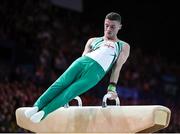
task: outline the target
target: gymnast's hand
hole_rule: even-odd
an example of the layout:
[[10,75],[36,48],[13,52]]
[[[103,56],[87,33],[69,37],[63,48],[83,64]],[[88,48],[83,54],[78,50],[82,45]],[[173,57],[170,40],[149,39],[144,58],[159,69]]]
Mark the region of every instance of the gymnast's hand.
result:
[[111,100],[114,100],[118,97],[117,92],[111,91],[109,91],[106,93],[111,95],[112,96],[107,99]]
[[118,96],[116,90],[116,84],[111,82],[108,87],[107,90],[107,94],[110,94],[112,96],[108,98],[110,99],[108,100],[115,100]]

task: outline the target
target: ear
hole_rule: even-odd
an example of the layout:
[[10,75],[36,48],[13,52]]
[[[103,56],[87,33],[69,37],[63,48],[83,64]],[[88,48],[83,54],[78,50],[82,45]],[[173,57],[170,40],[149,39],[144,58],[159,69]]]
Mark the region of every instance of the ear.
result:
[[122,29],[122,25],[120,23],[119,27],[119,30]]

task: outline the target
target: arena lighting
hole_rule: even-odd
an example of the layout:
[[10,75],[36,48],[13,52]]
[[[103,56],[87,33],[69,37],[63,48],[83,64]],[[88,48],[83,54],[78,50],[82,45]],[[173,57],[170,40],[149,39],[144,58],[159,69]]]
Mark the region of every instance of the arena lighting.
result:
[[53,4],[61,7],[64,8],[71,10],[73,10],[79,12],[83,12],[83,7],[82,0],[50,0]]

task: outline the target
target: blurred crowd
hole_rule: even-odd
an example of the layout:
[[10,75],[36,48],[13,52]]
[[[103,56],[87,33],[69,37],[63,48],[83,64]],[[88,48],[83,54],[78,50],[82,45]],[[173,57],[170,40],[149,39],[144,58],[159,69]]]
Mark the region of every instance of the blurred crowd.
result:
[[[7,1],[3,0],[0,6],[0,14],[3,18],[0,24],[0,52],[2,56],[0,59],[0,103],[0,132],[29,132],[17,126],[15,116],[15,110],[20,107],[27,106],[32,106],[36,99],[60,76],[75,59],[81,56],[85,44],[88,38],[103,35],[102,29],[96,26],[97,24],[96,20],[86,20],[82,14],[57,7],[49,3],[49,1],[44,1],[40,0],[33,3],[33,1],[24,1],[18,2],[12,1],[10,5]],[[146,53],[143,49],[132,46],[130,56],[128,60],[124,65],[121,72],[117,88],[118,95],[121,100],[121,105],[164,105],[171,109],[172,113],[170,125],[166,128],[158,132],[176,132],[180,131],[180,100],[178,95],[180,92],[179,86],[180,76],[180,65],[175,62],[170,61],[164,57],[158,52],[151,54]],[[102,81],[95,87],[80,96],[82,99],[84,105],[101,105],[102,97],[105,95],[110,73],[108,73]]]

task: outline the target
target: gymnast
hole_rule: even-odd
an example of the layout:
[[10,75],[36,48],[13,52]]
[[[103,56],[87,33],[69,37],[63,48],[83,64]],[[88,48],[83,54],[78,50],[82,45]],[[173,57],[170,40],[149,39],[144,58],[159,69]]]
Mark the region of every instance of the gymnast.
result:
[[111,94],[110,99],[116,99],[117,97],[116,87],[121,69],[123,65],[126,61],[129,56],[130,48],[129,44],[119,39],[118,39],[117,35],[122,26],[121,21],[121,15],[115,12],[111,12],[106,15],[104,22],[104,35],[99,37],[90,38],[87,42],[84,50],[82,56],[75,60],[61,76],[41,95],[36,101],[33,106],[25,111],[25,116],[35,123],[38,123],[46,117],[50,113],[63,106],[76,97],[82,94],[90,89],[96,85],[105,75],[111,68],[112,71],[109,84],[107,88],[107,93]]

